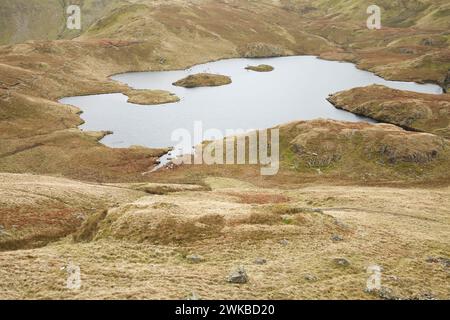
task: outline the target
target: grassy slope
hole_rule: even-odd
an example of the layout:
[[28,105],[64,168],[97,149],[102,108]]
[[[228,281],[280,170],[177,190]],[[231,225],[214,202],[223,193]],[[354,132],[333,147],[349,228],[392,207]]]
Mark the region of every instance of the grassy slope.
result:
[[135,190],[125,189],[113,186],[102,186],[73,181],[68,179],[29,175],[0,174],[0,195],[1,200],[0,221],[2,228],[0,232],[0,251],[41,246],[74,232],[81,226],[82,222],[92,214],[103,211],[117,203],[135,200],[146,193]]
[[[317,186],[284,190],[274,189],[261,189],[236,181],[210,178],[208,181],[213,190],[209,192],[183,192],[170,195],[144,197],[134,202],[111,209],[94,231],[95,242],[73,243],[70,238],[40,249],[3,252],[0,258],[0,297],[5,298],[146,299],[183,299],[194,292],[204,299],[378,299],[380,295],[365,293],[368,265],[377,264],[383,268],[382,282],[385,298],[419,299],[430,298],[448,299],[446,261],[437,259],[427,261],[429,257],[440,258],[448,256],[448,242],[449,188],[431,190],[386,188]],[[62,268],[70,263],[78,264],[81,269],[82,289],[74,291],[65,289],[67,274]],[[233,285],[226,282],[227,275],[238,265],[244,265],[249,275],[249,284]],[[202,255],[204,261],[195,265],[185,258],[190,254]],[[341,267],[332,262],[336,258],[346,258],[351,264],[347,267]],[[258,258],[267,259],[267,265],[257,265],[253,262]],[[344,240],[335,242],[330,238],[337,234]],[[307,281],[305,275],[313,275],[317,280]]]
[[382,25],[388,27],[421,27],[425,29],[434,28],[441,30],[449,29],[450,25],[448,18],[448,10],[450,7],[447,1],[443,0],[380,0],[375,2],[368,0],[331,0],[301,1],[292,1],[301,3],[308,2],[314,7],[326,12],[329,15],[338,18],[353,21],[359,21],[364,23],[368,16],[365,12],[369,6],[375,4],[381,8],[382,16]]
[[[16,0],[3,0],[0,6],[0,45],[24,42],[28,40],[44,40],[67,39],[73,38],[79,35],[85,30],[94,22],[114,8],[130,2],[123,0]],[[65,28],[67,16],[66,9],[69,5],[80,5],[82,12],[82,30],[69,30]]]

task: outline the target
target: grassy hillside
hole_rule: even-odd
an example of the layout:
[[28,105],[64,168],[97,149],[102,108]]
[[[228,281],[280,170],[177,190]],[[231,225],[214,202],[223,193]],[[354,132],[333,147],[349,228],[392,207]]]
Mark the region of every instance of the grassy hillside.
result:
[[427,29],[433,28],[434,29],[448,30],[450,26],[450,22],[448,18],[450,11],[450,4],[444,0],[380,0],[376,1],[366,0],[282,0],[283,7],[293,10],[298,10],[309,15],[322,16],[324,15],[334,20],[341,20],[350,21],[359,24],[365,24],[368,16],[366,11],[369,6],[375,4],[381,8],[382,12],[382,25],[386,27],[391,27],[395,28],[402,27],[417,27]]
[[[261,188],[233,179],[211,178],[205,180],[211,191],[190,191],[181,187],[177,193],[161,195],[144,195],[133,201],[134,191],[95,185],[82,187],[79,183],[40,177],[38,182],[15,176],[17,181],[12,192],[23,194],[19,182],[28,182],[28,189],[35,200],[53,194],[65,201],[64,191],[83,190],[75,199],[96,196],[103,198],[110,192],[118,204],[100,214],[81,217],[82,226],[76,235],[38,249],[3,252],[0,256],[0,298],[35,299],[185,299],[194,294],[203,299],[448,299],[448,242],[449,188],[437,189],[312,186],[289,188]],[[373,263],[382,267],[382,290],[370,293],[365,291],[368,276],[367,269]],[[65,269],[71,263],[80,267],[82,285],[80,290],[67,290],[66,285],[67,273]],[[227,283],[226,277],[240,265],[245,267],[249,280],[244,284]],[[41,228],[51,221],[32,216]],[[2,231],[13,233],[12,220]],[[0,188],[2,199],[10,200]],[[41,217],[56,217],[48,214]]]
[[[106,14],[111,10],[129,2],[125,0],[20,0],[3,0],[0,4],[0,45],[4,44],[19,43],[29,40],[50,40],[66,38],[68,39],[76,37],[82,33],[95,21]],[[80,5],[82,12],[82,30],[68,30],[66,27],[67,16],[66,11],[68,5]]]

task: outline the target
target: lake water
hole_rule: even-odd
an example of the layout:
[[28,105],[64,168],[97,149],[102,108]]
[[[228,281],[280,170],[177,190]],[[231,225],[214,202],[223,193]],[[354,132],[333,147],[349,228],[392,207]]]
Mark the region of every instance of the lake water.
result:
[[[104,138],[101,143],[113,147],[125,147],[136,145],[158,148],[175,146],[178,142],[171,139],[174,130],[184,128],[192,132],[196,121],[201,121],[203,129],[220,129],[224,134],[226,129],[264,129],[296,120],[306,120],[324,118],[348,121],[371,121],[335,108],[326,100],[328,95],[339,91],[374,84],[380,84],[393,88],[426,93],[442,93],[442,89],[437,85],[387,81],[371,73],[359,70],[352,64],[321,60],[311,56],[294,56],[288,57],[261,59],[232,59],[198,65],[186,70],[162,72],[151,72],[129,73],[113,76],[113,79],[127,84],[135,89],[163,89],[177,94],[182,100],[177,103],[154,106],[135,105],[127,103],[127,97],[121,94],[110,94],[63,98],[61,102],[79,107],[83,112],[82,117],[85,122],[80,129],[92,131],[110,130],[115,133]],[[188,89],[173,86],[172,83],[191,74],[201,72],[216,73],[230,76],[234,82],[229,86]],[[244,70],[247,65],[269,64],[276,68],[273,72],[261,73]],[[202,137],[205,141],[211,137]],[[192,141],[195,145],[201,141]]]

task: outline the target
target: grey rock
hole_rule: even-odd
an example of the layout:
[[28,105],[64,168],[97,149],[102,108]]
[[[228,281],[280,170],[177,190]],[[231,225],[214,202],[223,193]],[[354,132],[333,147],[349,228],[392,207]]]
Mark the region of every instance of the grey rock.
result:
[[434,44],[434,43],[433,39],[427,38],[428,39],[423,39],[421,42],[422,45],[427,46],[433,46]]
[[400,53],[405,54],[416,54],[416,51],[414,49],[408,48],[400,48]]
[[248,276],[243,266],[239,266],[235,271],[231,272],[227,279],[228,282],[231,283],[240,284],[244,284],[248,282]]
[[310,282],[313,282],[318,281],[318,277],[312,274],[306,274],[304,277],[304,279]]
[[436,296],[433,293],[429,292],[424,292],[412,297],[412,300],[437,300]]
[[380,299],[387,300],[400,300],[400,298],[394,294],[392,289],[385,287],[381,287],[380,289],[376,289],[372,290],[365,289],[365,292],[379,297]]
[[347,259],[343,258],[337,258],[333,259],[333,262],[338,266],[344,267],[348,267],[350,264],[350,263]]
[[258,265],[263,265],[267,263],[267,260],[263,258],[259,258],[255,259],[254,263]]
[[337,235],[333,235],[331,238],[332,241],[335,242],[339,242],[344,240],[341,236]]
[[287,239],[283,239],[282,241],[281,239],[279,243],[284,246],[285,246],[289,245],[289,241]]
[[341,221],[337,219],[334,220],[335,225],[336,225],[344,229],[350,229],[350,227]]
[[186,256],[186,258],[189,262],[194,263],[200,263],[204,261],[204,258],[202,256],[194,254]]
[[426,260],[426,262],[431,263],[437,263],[441,264],[447,268],[449,268],[450,266],[450,260],[449,258],[441,257],[428,257]]

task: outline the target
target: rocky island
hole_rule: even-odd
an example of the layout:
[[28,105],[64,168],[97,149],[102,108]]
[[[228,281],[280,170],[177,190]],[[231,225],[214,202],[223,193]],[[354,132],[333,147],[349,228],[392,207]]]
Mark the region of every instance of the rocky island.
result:
[[265,64],[261,64],[257,66],[248,66],[244,69],[251,71],[260,72],[270,72],[274,70],[274,67]]
[[167,91],[161,90],[130,90],[124,93],[129,97],[128,102],[130,103],[144,105],[156,105],[172,103],[178,102],[180,101],[179,97],[174,94]]
[[205,73],[201,73],[199,74],[191,75],[172,84],[176,86],[188,88],[205,87],[210,87],[227,85],[233,83],[230,77],[222,75]]

